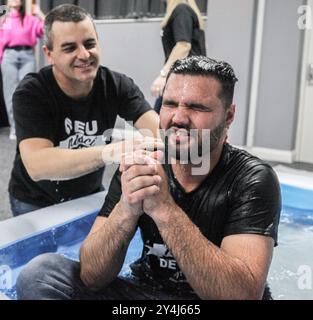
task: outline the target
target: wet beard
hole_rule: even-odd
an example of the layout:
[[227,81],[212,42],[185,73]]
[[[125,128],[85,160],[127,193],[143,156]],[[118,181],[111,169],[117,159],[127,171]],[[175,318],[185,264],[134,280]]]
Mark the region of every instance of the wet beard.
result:
[[[172,146],[169,142],[169,134],[161,134],[161,137],[165,145],[165,159],[169,161],[173,158],[180,161],[182,164],[193,163],[199,164],[202,160],[200,158],[214,151],[219,145],[224,132],[226,125],[224,118],[217,127],[210,131],[210,136],[202,135],[197,137],[198,143],[194,143],[191,147],[181,150],[179,144]],[[210,139],[210,143],[205,143]],[[189,131],[189,128],[183,128]]]
[[223,135],[224,131],[224,130],[226,127],[226,121],[224,118],[221,122],[215,129],[211,130],[210,137],[210,152],[214,151],[218,146]]

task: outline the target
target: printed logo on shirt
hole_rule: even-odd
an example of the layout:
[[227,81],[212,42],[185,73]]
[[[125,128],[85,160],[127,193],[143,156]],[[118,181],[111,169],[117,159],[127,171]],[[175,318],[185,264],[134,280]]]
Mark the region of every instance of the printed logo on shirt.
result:
[[187,281],[183,273],[178,266],[176,261],[175,259],[165,244],[161,244],[155,243],[154,242],[152,246],[149,246],[146,242],[145,246],[146,256],[153,256],[156,260],[159,267],[161,271],[159,272],[165,271],[169,273],[169,281],[172,282],[179,284],[187,283]]
[[65,130],[68,135],[70,135],[72,133],[76,134],[80,134],[84,135],[91,136],[96,134],[98,130],[98,124],[96,120],[89,122],[85,123],[80,121],[76,121],[72,122],[73,121],[68,118],[66,118],[65,121]]
[[145,245],[145,247],[148,251],[147,252],[147,256],[152,255],[156,257],[158,259],[160,267],[166,269],[175,270],[177,269],[177,265],[176,261],[171,253],[167,247],[163,244],[158,244],[154,243],[152,247],[148,245]]
[[73,121],[67,117],[64,122],[65,130],[66,133],[69,137],[65,140],[60,142],[60,147],[68,149],[76,149],[85,148],[93,146],[102,144],[102,136],[97,136],[98,128],[98,124],[96,120],[94,120],[89,122]]

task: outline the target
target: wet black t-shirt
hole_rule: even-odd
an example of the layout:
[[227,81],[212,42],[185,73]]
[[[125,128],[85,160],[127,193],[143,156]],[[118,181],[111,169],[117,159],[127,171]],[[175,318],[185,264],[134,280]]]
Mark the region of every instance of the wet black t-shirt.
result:
[[167,23],[165,27],[161,30],[163,48],[165,56],[165,61],[167,61],[169,57],[172,50],[178,41],[182,41],[187,42],[191,44],[191,50],[189,55],[206,55],[205,38],[204,31],[200,29],[199,24],[198,17],[189,5],[185,4],[179,4],[174,10]]
[[[169,180],[171,194],[175,201],[195,224],[206,238],[217,246],[221,245],[222,239],[227,236],[237,234],[258,234],[272,237],[277,244],[277,232],[281,207],[280,187],[276,175],[270,166],[246,152],[226,144],[219,162],[207,178],[193,192],[186,192],[175,178],[170,165],[163,165]],[[139,226],[144,244],[141,259],[131,265],[134,274],[139,277],[153,280],[162,286],[164,290],[179,292],[186,295],[192,294],[192,290],[163,241],[153,220],[147,215],[143,214],[139,220]],[[98,215],[108,216],[121,197],[121,189],[120,174],[117,170],[112,181],[103,206]]]
[[[110,137],[118,114],[123,119],[135,123],[140,116],[151,109],[140,90],[131,79],[124,75],[110,70],[104,67],[100,67],[96,77],[92,91],[87,97],[79,99],[72,99],[61,90],[53,75],[52,66],[44,67],[40,72],[27,75],[18,87],[13,97],[13,104],[17,138],[17,146],[23,139],[34,138],[44,138],[52,141],[55,147],[67,149],[75,149],[86,148],[111,142]],[[88,195],[100,191],[102,184],[103,168],[78,178],[65,181],[44,181],[34,182],[29,176],[22,162],[18,148],[16,155],[9,185],[9,193],[19,200],[39,206],[46,206]],[[103,133],[109,131],[104,137]]]

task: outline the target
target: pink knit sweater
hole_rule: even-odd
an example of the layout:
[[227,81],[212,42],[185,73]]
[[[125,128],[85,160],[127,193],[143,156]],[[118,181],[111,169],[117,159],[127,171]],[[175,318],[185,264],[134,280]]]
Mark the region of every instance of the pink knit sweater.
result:
[[8,15],[0,20],[0,63],[1,63],[4,51],[6,47],[19,46],[35,46],[37,42],[37,38],[41,37],[43,35],[44,23],[42,20],[35,16],[29,15],[25,15],[22,25],[19,14],[20,13],[14,12]]

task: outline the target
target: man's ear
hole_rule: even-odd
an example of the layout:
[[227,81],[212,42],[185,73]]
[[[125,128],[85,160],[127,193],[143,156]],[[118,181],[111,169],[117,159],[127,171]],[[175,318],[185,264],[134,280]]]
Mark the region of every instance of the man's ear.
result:
[[236,109],[236,105],[235,104],[231,104],[229,108],[227,109],[226,114],[226,125],[227,129],[229,128],[234,119]]
[[42,48],[45,55],[49,63],[52,65],[54,64],[54,60],[52,56],[52,52],[50,51],[46,45],[42,45],[44,46]]

